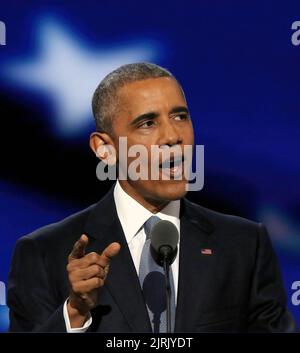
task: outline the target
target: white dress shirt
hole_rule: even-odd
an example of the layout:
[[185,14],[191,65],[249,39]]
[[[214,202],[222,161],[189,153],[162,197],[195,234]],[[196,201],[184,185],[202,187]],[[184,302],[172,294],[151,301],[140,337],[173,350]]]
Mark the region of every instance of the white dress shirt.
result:
[[[118,180],[117,181],[114,190],[114,199],[118,217],[122,226],[123,230],[136,270],[138,277],[140,260],[143,247],[146,240],[146,236],[143,225],[153,214],[125,192],[122,188]],[[179,218],[180,206],[180,200],[170,202],[159,212],[154,215],[158,217],[162,220],[167,220],[173,223],[177,228],[180,235],[180,222]],[[92,323],[92,316],[87,320],[83,327],[79,328],[71,328],[67,310],[67,300],[64,305],[64,310],[63,310],[67,331],[71,333],[85,332]],[[178,282],[179,260],[179,246],[180,242],[179,240],[178,251],[176,258],[171,266],[174,281],[175,299],[175,303],[177,300]]]

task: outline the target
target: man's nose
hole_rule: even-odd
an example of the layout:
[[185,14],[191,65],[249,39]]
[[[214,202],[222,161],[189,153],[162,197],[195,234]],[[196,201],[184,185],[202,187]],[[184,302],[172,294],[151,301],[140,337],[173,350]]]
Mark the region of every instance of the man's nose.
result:
[[171,146],[175,145],[180,144],[182,143],[182,139],[181,134],[179,129],[176,125],[175,127],[175,122],[170,119],[167,120],[169,121],[164,122],[161,126],[159,142],[158,143],[160,146],[165,145]]

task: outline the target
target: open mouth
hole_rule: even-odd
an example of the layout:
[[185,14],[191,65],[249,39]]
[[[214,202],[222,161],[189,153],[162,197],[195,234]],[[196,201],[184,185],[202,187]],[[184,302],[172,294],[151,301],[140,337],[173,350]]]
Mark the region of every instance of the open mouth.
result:
[[159,164],[159,167],[163,174],[169,175],[170,177],[174,177],[182,175],[183,171],[184,156],[176,156],[165,160]]

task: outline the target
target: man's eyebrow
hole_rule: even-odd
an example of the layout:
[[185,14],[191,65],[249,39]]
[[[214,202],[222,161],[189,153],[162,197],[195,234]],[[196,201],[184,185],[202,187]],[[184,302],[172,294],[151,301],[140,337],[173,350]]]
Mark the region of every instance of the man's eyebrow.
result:
[[180,113],[185,112],[183,113],[189,114],[189,111],[187,107],[183,106],[178,106],[176,107],[175,107],[170,110],[170,114]]
[[[159,116],[159,113],[152,111],[154,112],[150,112],[142,114],[135,118],[130,122],[130,125],[135,125],[142,121],[147,120],[153,120]],[[169,113],[170,114],[180,113],[185,112],[183,113],[189,114],[187,107],[183,106],[179,106],[172,108]]]
[[150,112],[140,115],[132,120],[130,123],[130,125],[135,125],[142,121],[147,120],[152,120],[158,117],[159,114],[156,112]]

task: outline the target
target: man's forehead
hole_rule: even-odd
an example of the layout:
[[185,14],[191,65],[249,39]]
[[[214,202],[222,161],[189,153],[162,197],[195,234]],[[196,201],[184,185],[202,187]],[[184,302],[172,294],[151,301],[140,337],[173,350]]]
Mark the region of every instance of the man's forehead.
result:
[[164,99],[167,101],[174,100],[181,100],[185,101],[185,98],[181,88],[175,79],[170,77],[160,77],[158,78],[152,78],[131,82],[125,85],[119,89],[118,94],[121,103],[130,106],[139,104],[151,104],[151,101],[159,100]]

